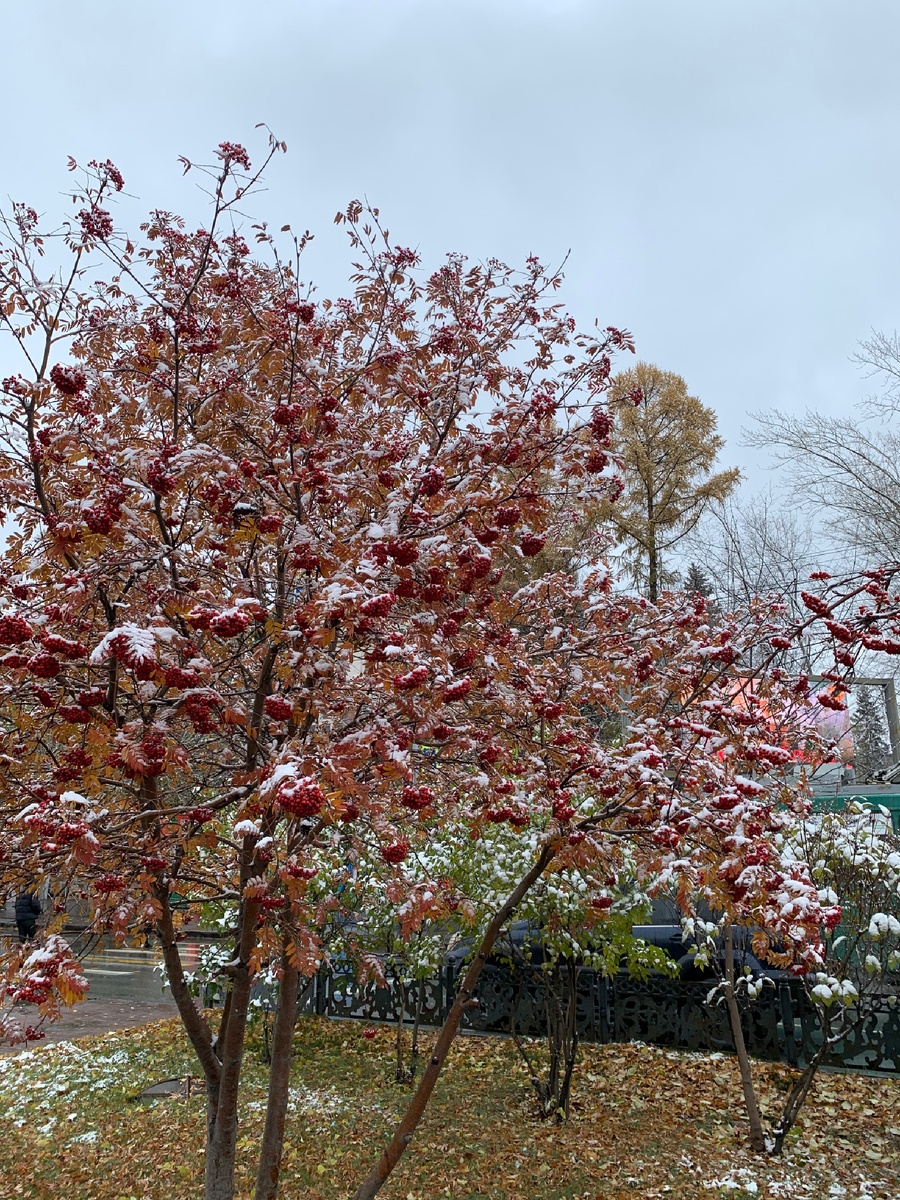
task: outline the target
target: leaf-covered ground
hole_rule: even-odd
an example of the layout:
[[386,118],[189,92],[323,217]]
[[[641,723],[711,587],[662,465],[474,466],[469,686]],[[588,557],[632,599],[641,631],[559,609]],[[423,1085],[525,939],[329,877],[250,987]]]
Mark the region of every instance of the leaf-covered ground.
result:
[[[900,1191],[900,1080],[824,1074],[782,1161],[760,1163],[745,1151],[737,1071],[731,1058],[674,1053],[642,1045],[583,1047],[576,1085],[576,1110],[567,1126],[537,1122],[525,1077],[510,1041],[468,1037],[459,1040],[423,1125],[403,1164],[381,1195],[394,1200],[557,1200],[670,1197],[674,1200],[713,1200],[715,1196],[818,1200],[895,1200]],[[164,1021],[140,1029],[44,1047],[0,1060],[0,1196],[94,1200],[195,1200],[202,1190],[203,1095],[138,1103],[136,1094],[159,1079],[196,1070],[177,1021]],[[383,1142],[409,1093],[393,1082],[393,1029],[381,1028],[368,1040],[359,1025],[304,1018],[298,1026],[283,1194],[287,1200],[343,1200]],[[247,1090],[239,1144],[241,1196],[249,1196],[264,1099],[258,1043],[248,1057]],[[782,1067],[758,1067],[769,1105],[782,1093],[790,1074]]]

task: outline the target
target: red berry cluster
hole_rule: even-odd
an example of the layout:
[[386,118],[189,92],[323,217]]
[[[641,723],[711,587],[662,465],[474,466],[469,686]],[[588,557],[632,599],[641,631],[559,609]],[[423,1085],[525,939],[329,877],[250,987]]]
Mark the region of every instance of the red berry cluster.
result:
[[105,496],[101,504],[88,507],[83,510],[82,515],[88,530],[93,533],[104,535],[109,533],[121,515],[121,507],[123,496],[117,491],[113,491]]
[[479,760],[482,764],[491,765],[497,762],[503,755],[503,747],[495,744],[488,744],[479,754]]
[[166,686],[184,690],[199,686],[202,681],[200,676],[196,671],[184,669],[176,666],[164,669],[164,679]]
[[40,836],[45,837],[51,836],[55,833],[56,827],[55,823],[39,812],[28,814],[23,820],[23,824],[29,829]]
[[293,712],[293,704],[286,697],[279,695],[269,695],[264,702],[264,709],[268,716],[274,720],[281,721],[289,720]]
[[0,645],[20,645],[30,640],[33,635],[32,627],[22,616],[4,615],[0,617]]
[[10,988],[10,996],[19,1003],[41,1005],[49,999],[51,992],[50,983],[39,983],[35,981],[27,982]]
[[60,825],[55,832],[54,836],[56,841],[62,844],[68,844],[77,840],[85,836],[89,831],[89,827],[86,822],[80,821],[78,822],[66,822]]
[[75,724],[89,724],[92,718],[90,711],[80,705],[70,704],[64,704],[59,706],[58,711],[59,716],[65,721]]
[[608,455],[602,451],[596,450],[589,455],[585,462],[585,470],[590,473],[600,473],[605,470],[608,465],[609,461]]
[[114,226],[110,212],[96,205],[89,209],[80,209],[77,215],[85,238],[96,241],[105,241],[112,235]]
[[467,677],[449,684],[444,693],[443,699],[446,704],[463,698],[472,690],[472,681]]
[[125,632],[114,635],[109,644],[110,652],[115,659],[124,666],[133,671],[138,680],[145,681],[153,678],[158,665],[154,657],[149,656],[148,651],[142,646],[134,642]]
[[372,617],[386,617],[397,602],[397,595],[393,592],[389,592],[378,596],[369,598],[360,605],[360,610],[364,615]]
[[42,646],[46,651],[71,659],[78,659],[86,657],[88,650],[84,643],[64,638],[55,634],[42,632],[40,638]]
[[87,385],[87,380],[84,372],[75,367],[55,364],[50,372],[50,379],[60,393],[67,396],[75,396],[84,390]]
[[825,600],[818,596],[801,590],[801,599],[805,607],[819,616],[831,616],[831,607]]
[[397,540],[391,540],[386,545],[387,554],[400,566],[406,566],[411,565],[419,559],[419,551],[415,544],[409,541]]
[[318,868],[299,865],[295,860],[287,863],[284,868],[284,873],[291,877],[306,880],[313,879],[318,873]]
[[93,758],[90,752],[81,747],[75,747],[64,754],[64,760],[71,765],[84,769],[90,766],[93,762]]
[[57,677],[61,670],[61,664],[56,657],[48,653],[40,653],[32,657],[28,662],[28,669],[39,678],[49,679]]
[[836,905],[824,912],[824,923],[826,928],[833,931],[837,928],[841,921],[842,917],[842,909],[840,905]]
[[276,799],[283,810],[301,818],[317,816],[324,804],[324,796],[320,787],[312,778],[307,777],[300,780],[287,781],[280,786],[276,793]]
[[303,545],[295,548],[292,557],[292,565],[300,570],[311,572],[317,570],[320,564],[320,558],[312,552],[309,545]]
[[393,686],[396,691],[403,691],[414,690],[424,685],[428,677],[428,669],[425,665],[415,668],[406,674],[398,675],[393,678]]
[[520,520],[522,515],[521,510],[518,506],[513,505],[511,506],[501,506],[497,511],[495,519],[497,525],[501,527],[511,527],[517,524]]
[[401,805],[413,810],[421,810],[433,804],[435,797],[434,790],[426,785],[417,787],[407,786],[403,788],[401,796]]
[[251,164],[247,150],[240,144],[225,141],[219,144],[217,155],[229,167],[233,162],[240,166],[246,171],[250,171]]
[[552,805],[552,812],[555,819],[561,822],[568,822],[575,814],[575,809],[569,802],[571,798],[571,792],[563,790],[553,796]]
[[155,855],[143,855],[140,860],[141,865],[146,871],[155,872],[165,869],[167,865],[167,860],[161,856]]
[[473,665],[477,657],[477,652],[473,647],[469,647],[458,656],[453,663],[453,668],[455,673],[459,673],[468,669]]
[[94,884],[94,891],[100,894],[107,895],[124,889],[126,885],[126,879],[121,875],[109,874],[99,877]]
[[90,160],[88,166],[97,172],[102,184],[111,183],[117,192],[121,192],[124,187],[124,179],[119,169],[108,159],[103,162],[96,160]]
[[528,534],[521,539],[520,548],[524,557],[533,557],[540,553],[544,546],[546,541],[546,537],[533,534]]
[[213,617],[209,623],[210,630],[221,638],[228,638],[237,636],[245,632],[250,622],[248,614],[240,610],[230,610]]
[[305,411],[301,405],[297,404],[293,404],[279,403],[272,412],[272,419],[275,424],[282,427],[286,427],[299,421],[303,418]]
[[423,477],[421,483],[420,488],[423,495],[428,497],[436,495],[440,492],[444,485],[445,481],[445,472],[439,467],[432,466]]
[[4,666],[11,670],[19,669],[27,667],[30,660],[27,656],[13,653],[4,655],[1,661]]
[[476,532],[476,537],[480,544],[486,546],[490,546],[496,543],[502,535],[499,528],[491,527],[487,527]]
[[404,839],[400,839],[381,848],[381,853],[382,857],[386,862],[396,865],[402,863],[408,857],[409,851],[409,843]]
[[612,431],[612,420],[608,412],[603,408],[598,406],[593,410],[589,424],[590,429],[595,439],[603,445],[608,445]]
[[133,773],[148,777],[155,777],[165,773],[166,749],[162,736],[158,733],[153,732],[146,735],[141,744],[141,756],[144,761],[143,768]]
[[196,733],[213,733],[218,727],[218,722],[214,714],[214,710],[219,704],[218,698],[214,693],[206,692],[191,692],[184,699],[182,707]]

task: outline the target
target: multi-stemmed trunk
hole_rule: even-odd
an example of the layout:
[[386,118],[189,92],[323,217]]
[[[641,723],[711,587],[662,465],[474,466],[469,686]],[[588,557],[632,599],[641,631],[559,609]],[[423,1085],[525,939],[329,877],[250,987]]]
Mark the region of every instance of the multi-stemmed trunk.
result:
[[216,1040],[190,992],[181,962],[167,891],[160,888],[156,895],[162,909],[158,927],[169,985],[186,1032],[203,1071],[207,1092],[207,1128],[204,1200],[233,1200],[237,1135],[240,1076],[244,1058],[252,981],[250,959],[254,941],[256,913],[251,901],[242,905],[239,922],[239,934],[234,961],[227,967],[230,983]]
[[513,1040],[529,1072],[530,1082],[537,1095],[541,1120],[554,1116],[559,1120],[568,1118],[569,1112],[572,1078],[579,1044],[577,1025],[577,989],[579,969],[575,962],[556,963],[549,970],[525,965],[522,969],[522,984],[539,981],[544,987],[547,1042],[549,1063],[546,1075],[542,1078],[538,1065],[529,1053],[516,1028],[515,1007],[511,1013],[510,1032]]

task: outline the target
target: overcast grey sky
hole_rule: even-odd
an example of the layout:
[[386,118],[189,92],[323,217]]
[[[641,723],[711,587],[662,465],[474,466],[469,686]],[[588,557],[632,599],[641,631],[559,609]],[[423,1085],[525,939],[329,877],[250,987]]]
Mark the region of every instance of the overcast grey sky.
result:
[[896,0],[372,0],[152,0],[33,0],[4,8],[4,80],[8,114],[0,131],[1,191],[47,211],[62,207],[66,157],[112,157],[145,207],[172,207],[202,221],[202,199],[175,163],[179,153],[204,162],[224,138],[262,148],[255,122],[266,121],[291,151],[270,169],[270,190],[255,206],[261,216],[318,233],[307,272],[328,291],[340,290],[348,258],[343,237],[330,223],[336,210],[363,193],[380,207],[396,241],[418,246],[431,263],[449,249],[518,262],[531,251],[554,263],[571,249],[564,298],[581,323],[599,320],[632,329],[640,356],[684,375],[693,391],[716,409],[729,444],[722,461],[752,468],[752,452],[737,445],[748,409],[771,406],[849,411],[867,389],[849,357],[869,329],[900,326],[897,231],[900,7]]

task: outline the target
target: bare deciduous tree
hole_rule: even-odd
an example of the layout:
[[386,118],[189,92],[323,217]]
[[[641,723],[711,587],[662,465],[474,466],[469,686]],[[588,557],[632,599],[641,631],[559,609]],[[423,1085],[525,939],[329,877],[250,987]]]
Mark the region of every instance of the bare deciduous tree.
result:
[[900,429],[896,423],[900,412],[900,337],[876,333],[860,347],[856,359],[869,377],[878,379],[882,390],[857,406],[857,416],[832,417],[810,410],[798,417],[772,410],[754,414],[755,427],[746,432],[747,445],[771,450],[777,463],[787,468],[793,499],[807,511],[816,511],[831,534],[848,548],[860,551],[870,557],[886,560],[894,556],[900,536]]

